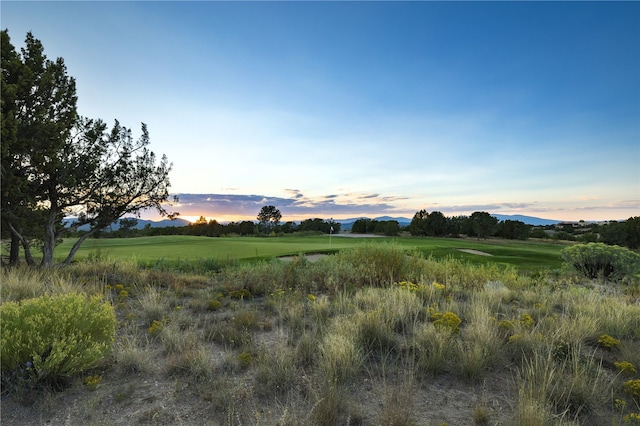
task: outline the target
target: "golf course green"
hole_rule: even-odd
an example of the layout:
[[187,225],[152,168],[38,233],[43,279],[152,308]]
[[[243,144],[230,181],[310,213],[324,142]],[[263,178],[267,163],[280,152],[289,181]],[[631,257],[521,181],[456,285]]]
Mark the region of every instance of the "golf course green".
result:
[[[493,263],[514,265],[523,272],[543,268],[556,269],[562,264],[560,253],[565,244],[534,241],[522,241],[491,239],[483,240],[455,238],[369,237],[315,235],[309,236],[264,237],[227,237],[215,238],[195,236],[158,236],[150,237],[89,239],[85,241],[74,258],[79,261],[90,258],[128,259],[145,264],[161,261],[178,261],[215,260],[223,262],[228,261],[248,261],[311,253],[330,253],[364,244],[397,244],[410,251],[419,251],[424,257],[444,258],[450,256],[477,264]],[[62,260],[76,240],[66,238],[56,249],[56,258]],[[473,253],[474,249],[484,255]]]

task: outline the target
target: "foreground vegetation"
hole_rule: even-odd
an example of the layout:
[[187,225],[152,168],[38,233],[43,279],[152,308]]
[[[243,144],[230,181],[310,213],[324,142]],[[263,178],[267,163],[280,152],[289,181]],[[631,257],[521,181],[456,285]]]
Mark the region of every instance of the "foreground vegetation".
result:
[[215,273],[183,273],[157,268],[140,268],[136,262],[102,258],[54,271],[15,269],[2,272],[1,298],[4,306],[45,295],[85,294],[89,297],[103,297],[114,310],[118,322],[112,351],[93,366],[54,382],[61,391],[53,392],[41,381],[17,370],[31,360],[17,361],[14,370],[3,367],[3,420],[11,424],[55,423],[88,424],[255,424],[318,425],[351,424],[429,425],[456,424],[554,425],[565,424],[604,425],[637,424],[640,404],[640,282],[633,275],[616,284],[587,280],[568,271],[521,273],[513,266],[492,263],[475,265],[461,259],[424,257],[419,250],[408,252],[401,244],[359,244],[313,263],[300,256],[290,262],[268,260],[230,265]]

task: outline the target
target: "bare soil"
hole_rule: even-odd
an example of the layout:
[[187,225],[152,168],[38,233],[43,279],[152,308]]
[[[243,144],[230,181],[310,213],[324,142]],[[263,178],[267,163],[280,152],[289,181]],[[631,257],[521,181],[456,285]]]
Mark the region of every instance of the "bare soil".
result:
[[[304,258],[310,262],[315,262],[327,256],[326,254],[317,253],[315,254],[308,254],[304,255]],[[294,260],[297,256],[283,256],[285,257],[281,257],[278,259],[285,261],[290,261]]]
[[[259,390],[253,366],[243,370],[233,365],[240,349],[226,347],[217,343],[206,343],[211,359],[212,375],[204,380],[169,372],[173,361],[158,344],[148,372],[125,374],[112,358],[100,368],[88,373],[103,375],[103,380],[95,390],[89,390],[81,377],[75,378],[65,389],[58,391],[41,391],[21,400],[12,395],[2,395],[0,424],[5,425],[236,425],[313,425],[311,414],[322,404],[325,397],[317,393],[322,380],[312,367],[300,368],[292,384],[281,392],[266,395]],[[476,381],[470,381],[454,374],[445,372],[437,375],[406,375],[412,369],[395,361],[391,353],[388,359],[370,358],[360,374],[340,387],[339,393],[341,412],[331,425],[373,425],[390,424],[383,419],[406,420],[395,424],[439,426],[443,425],[468,426],[479,424],[513,425],[518,393],[514,368],[507,360]],[[286,325],[256,331],[253,338],[256,346],[268,353],[288,344]],[[612,413],[590,413],[588,426],[611,425]],[[479,409],[485,410],[487,423],[475,421]],[[209,317],[211,321],[223,320],[224,314],[219,313]],[[247,305],[262,302],[246,301]]]
[[[25,404],[10,396],[2,396],[1,424],[6,425],[249,425],[311,425],[310,413],[320,401],[306,389],[308,382],[313,381],[312,373],[300,377],[297,384],[281,394],[269,396],[258,395],[253,383],[252,370],[231,376],[225,374],[219,379],[198,384],[182,377],[169,377],[160,369],[152,374],[121,374],[114,367],[101,371],[104,379],[96,390],[90,391],[79,377],[63,391],[42,393],[37,400]],[[492,372],[479,383],[471,383],[449,374],[432,377],[404,377],[392,368],[385,372],[372,365],[356,379],[344,385],[340,394],[346,413],[341,415],[334,424],[380,425],[381,419],[386,417],[413,419],[412,424],[439,426],[443,424],[462,426],[474,426],[474,411],[478,406],[486,407],[491,425],[512,425],[517,392],[514,377],[506,370]],[[229,355],[221,347],[211,347],[223,359]],[[222,397],[231,389],[233,393],[226,402],[233,406],[223,406]],[[271,341],[279,332],[273,332],[262,338]],[[159,366],[165,360],[157,359]]]

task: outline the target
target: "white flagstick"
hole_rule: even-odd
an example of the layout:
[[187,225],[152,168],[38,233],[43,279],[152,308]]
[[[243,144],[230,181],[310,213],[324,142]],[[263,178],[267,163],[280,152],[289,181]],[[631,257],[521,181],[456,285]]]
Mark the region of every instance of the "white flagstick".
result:
[[[329,243],[330,241],[330,248],[331,246],[331,240],[332,234],[334,230],[332,225],[331,224],[330,231],[330,238]],[[331,217],[331,220],[330,218],[332,224],[333,220]]]

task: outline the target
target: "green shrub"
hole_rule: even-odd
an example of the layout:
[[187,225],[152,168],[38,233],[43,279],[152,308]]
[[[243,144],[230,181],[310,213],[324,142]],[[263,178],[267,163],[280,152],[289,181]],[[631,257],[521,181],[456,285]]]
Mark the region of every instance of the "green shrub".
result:
[[116,321],[114,309],[99,296],[88,297],[80,294],[68,294],[64,295],[47,295],[19,302],[8,302],[0,306],[1,329],[0,336],[1,371],[4,379],[9,378],[16,372],[28,366],[33,380],[54,382],[93,367],[108,353],[114,340]]
[[395,281],[416,280],[420,277],[422,267],[420,257],[415,253],[407,252],[404,247],[393,243],[383,243],[381,244],[365,244],[337,253],[334,257],[336,262],[349,265],[350,269],[354,272],[352,284],[356,287],[391,287]]
[[595,278],[618,280],[634,273],[640,268],[640,254],[634,252],[628,249],[616,246],[609,246],[602,243],[591,243],[587,244],[579,244],[564,248],[561,253],[563,259],[579,273],[590,279],[597,279]]

